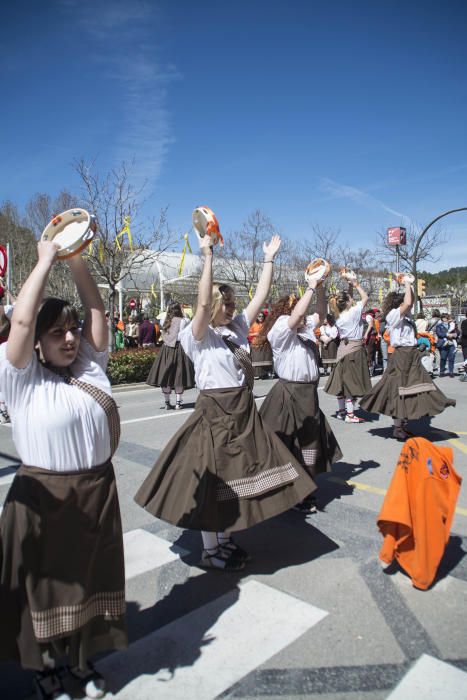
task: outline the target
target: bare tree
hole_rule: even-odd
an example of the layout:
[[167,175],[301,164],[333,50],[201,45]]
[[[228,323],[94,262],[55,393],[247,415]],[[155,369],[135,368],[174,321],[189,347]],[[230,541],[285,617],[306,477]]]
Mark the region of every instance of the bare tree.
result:
[[[147,224],[141,222],[140,214],[143,188],[136,189],[131,180],[131,168],[125,163],[103,176],[98,173],[93,164],[87,164],[83,159],[74,164],[81,181],[83,206],[97,217],[97,240],[94,241],[87,258],[91,270],[100,283],[108,286],[108,307],[111,319],[113,318],[118,285],[145,268],[148,262],[154,262],[154,251],[161,252],[169,247],[174,241],[174,235],[168,228],[165,209],[161,209],[158,217]],[[130,221],[131,241],[128,235],[119,236],[128,221]]]
[[[216,274],[236,287],[245,300],[249,297],[257,283],[262,269],[264,256],[263,249],[263,243],[278,233],[268,216],[260,210],[256,210],[247,217],[239,231],[230,233],[226,238],[224,247],[219,250],[217,261]],[[285,275],[285,260],[288,250],[288,241],[281,235],[282,241],[281,250],[275,262],[273,290],[277,290]]]

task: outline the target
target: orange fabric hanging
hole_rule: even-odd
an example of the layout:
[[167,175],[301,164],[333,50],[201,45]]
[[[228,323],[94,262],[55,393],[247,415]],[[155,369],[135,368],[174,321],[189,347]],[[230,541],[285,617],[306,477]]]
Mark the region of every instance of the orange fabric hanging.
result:
[[389,564],[395,557],[400,565],[411,578],[415,587],[425,590],[432,584],[449,538],[451,525],[462,480],[453,467],[453,448],[436,446],[424,438],[411,438],[404,444],[389,488],[377,521],[378,526],[384,538],[383,544],[379,555],[381,560]]

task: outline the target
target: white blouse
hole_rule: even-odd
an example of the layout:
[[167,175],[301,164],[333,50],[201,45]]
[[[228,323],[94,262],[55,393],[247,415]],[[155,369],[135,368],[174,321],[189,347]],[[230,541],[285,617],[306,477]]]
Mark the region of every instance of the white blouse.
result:
[[179,333],[179,338],[184,351],[193,362],[197,387],[201,390],[236,387],[242,387],[245,383],[245,377],[238,361],[232,352],[223,341],[221,336],[225,336],[249,353],[249,346],[247,338],[250,325],[245,310],[241,314],[237,315],[229,325],[216,327],[209,326],[203,339],[197,341],[193,335],[191,323]]
[[320,337],[321,337],[325,335],[332,339],[336,339],[338,336],[338,329],[336,325],[332,325],[332,326],[328,324],[329,325],[322,325],[320,328]]
[[313,349],[304,345],[299,339],[316,342],[314,331],[316,324],[314,317],[308,315],[306,326],[299,331],[291,329],[288,324],[290,316],[284,315],[277,319],[267,336],[273,352],[274,366],[275,371],[280,378],[290,381],[311,382],[318,380],[319,373]]
[[[0,347],[0,381],[12,422],[12,437],[21,460],[25,464],[55,471],[74,471],[91,468],[107,461],[111,453],[108,421],[103,410],[93,398],[78,387],[66,384],[63,379],[40,363],[35,353],[26,368],[17,369],[6,358],[7,342]],[[87,341],[81,338],[78,356],[70,367],[74,377],[98,387],[111,395],[110,383],[105,373],[108,359],[108,351],[96,352]]]
[[386,317],[386,324],[389,329],[390,337],[390,343],[392,347],[410,347],[416,345],[415,331],[414,328],[411,314],[407,314],[406,316],[401,316],[400,308],[390,310]]
[[349,309],[342,312],[336,320],[336,324],[341,339],[355,340],[362,339],[364,332],[364,324],[362,318],[363,305],[361,301],[358,302]]

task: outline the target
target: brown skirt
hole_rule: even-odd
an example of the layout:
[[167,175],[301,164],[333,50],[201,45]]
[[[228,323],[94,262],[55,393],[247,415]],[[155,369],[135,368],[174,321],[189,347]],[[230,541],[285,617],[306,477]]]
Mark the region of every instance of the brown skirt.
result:
[[378,413],[405,420],[416,419],[426,416],[434,416],[440,414],[447,406],[456,406],[456,401],[445,396],[434,383],[422,364],[418,347],[397,347],[389,358],[388,365],[380,381],[374,385],[371,391],[361,399],[360,406],[367,411]]
[[274,386],[267,396],[260,409],[260,414],[266,424],[271,427],[292,453],[305,467],[313,477],[318,473],[330,470],[333,463],[342,458],[342,453],[335,437],[323,413],[319,407],[318,394],[318,382],[303,383],[280,379]]
[[322,343],[320,344],[322,365],[335,364],[339,343],[339,339],[332,339],[326,346]]
[[255,378],[262,378],[267,376],[272,370],[273,362],[271,346],[267,343],[258,349],[251,345],[250,351],[250,355],[253,366]]
[[163,344],[150,370],[146,383],[155,387],[169,387],[173,389],[181,387],[185,390],[195,387],[195,376],[193,363],[184,351],[180,343],[178,341],[175,347],[169,347]]
[[67,654],[67,663],[84,668],[87,659],[99,652],[127,647],[125,628],[125,586],[122,529],[113,467],[110,462],[102,466],[77,472],[55,472],[35,467],[20,467],[9,490],[0,522],[0,618],[3,624],[0,639],[0,660],[15,659],[25,668],[43,670],[47,657],[57,659]]
[[366,352],[362,345],[357,350],[346,355],[341,359],[337,363],[333,368],[330,376],[324,388],[325,392],[336,396],[357,397],[365,396],[371,389],[371,383],[368,366]]
[[316,489],[315,483],[272,430],[264,424],[256,408],[252,393],[247,387],[200,391],[193,414],[169,442],[134,498],[136,502],[156,517],[185,528],[210,531],[241,530],[286,511]]

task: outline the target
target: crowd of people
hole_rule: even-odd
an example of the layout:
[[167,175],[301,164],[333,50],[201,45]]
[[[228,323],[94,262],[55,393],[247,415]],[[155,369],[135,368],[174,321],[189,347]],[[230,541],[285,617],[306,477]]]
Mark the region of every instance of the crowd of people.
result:
[[[257,288],[246,308],[237,314],[234,288],[213,281],[214,247],[208,234],[198,239],[202,264],[196,311],[191,321],[184,316],[180,302],[171,302],[160,330],[162,345],[148,376],[149,385],[161,388],[166,409],[172,408],[171,395],[175,391],[175,409],[181,409],[183,392],[196,384],[199,392],[193,412],[167,444],[134,497],[137,503],[158,519],[201,532],[202,549],[199,564],[202,568],[238,572],[246,566],[251,556],[238,543],[233,534],[293,508],[306,514],[315,512],[318,495],[316,477],[342,458],[342,450],[320,406],[317,390],[321,366],[329,376],[323,391],[337,398],[336,418],[352,425],[363,421],[362,409],[392,416],[396,440],[409,437],[408,422],[425,415],[433,416],[456,403],[443,394],[424,365],[419,341],[428,333],[436,334],[428,352],[438,354],[441,374],[454,372],[453,357],[458,341],[467,353],[467,321],[459,332],[451,319],[440,314],[416,327],[411,311],[415,296],[410,282],[405,282],[403,293],[390,292],[379,310],[366,311],[368,296],[359,281],[343,274],[348,284],[332,301],[332,312],[322,319],[311,310],[318,282],[310,275],[303,296],[285,295],[266,310],[280,238],[275,236],[263,246],[264,262]],[[0,520],[0,659],[16,659],[25,668],[34,669],[37,695],[41,699],[69,697],[65,689],[67,674],[80,683],[86,697],[103,697],[106,683],[91,662],[96,653],[126,647],[122,529],[112,459],[119,441],[119,417],[106,374],[109,323],[97,286],[79,254],[67,261],[84,309],[84,321],[66,300],[42,297],[58,252],[54,242],[38,243],[38,262],[19,294],[11,317],[8,339],[0,348],[0,385],[12,419],[13,439],[22,462],[9,491]],[[134,347],[153,347],[157,339],[153,320],[144,317],[138,328],[132,319],[116,328]],[[254,380],[273,370],[278,379],[258,412],[253,394]],[[386,332],[388,356],[382,378],[372,385],[370,376]]]

